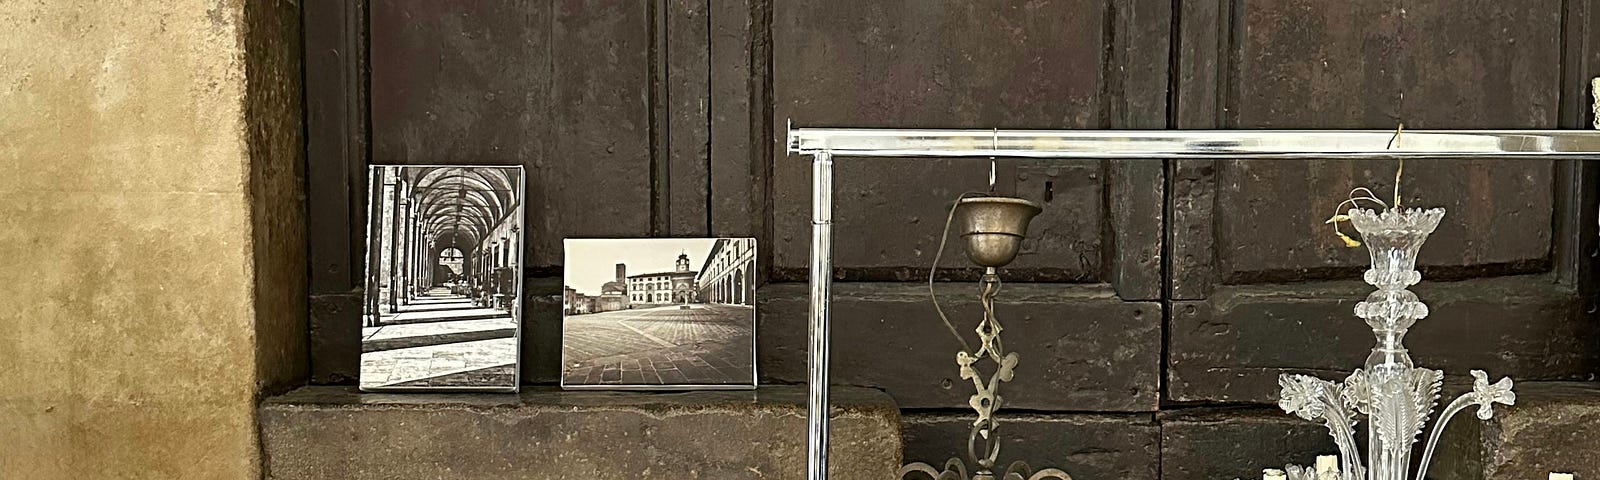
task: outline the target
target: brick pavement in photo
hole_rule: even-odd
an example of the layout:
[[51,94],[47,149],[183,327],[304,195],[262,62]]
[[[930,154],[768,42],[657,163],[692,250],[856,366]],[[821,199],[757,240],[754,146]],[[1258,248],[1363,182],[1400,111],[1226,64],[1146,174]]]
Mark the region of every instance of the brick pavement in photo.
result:
[[370,387],[513,386],[517,381],[517,324],[508,312],[474,306],[468,298],[448,294],[448,290],[436,289],[428,294],[411,298],[393,314],[381,316],[379,326],[362,328],[361,386]]
[[745,385],[754,383],[753,307],[734,305],[692,304],[687,309],[673,306],[568,316],[565,320],[563,341],[564,381],[566,385]]

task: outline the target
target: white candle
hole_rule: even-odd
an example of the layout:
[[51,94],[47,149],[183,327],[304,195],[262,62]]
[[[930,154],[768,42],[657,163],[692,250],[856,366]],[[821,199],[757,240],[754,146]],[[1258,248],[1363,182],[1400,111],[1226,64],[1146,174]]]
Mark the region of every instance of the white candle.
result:
[[1574,475],[1570,473],[1559,473],[1551,472],[1549,475],[1549,480],[1574,480]]
[[1316,457],[1315,470],[1318,473],[1338,473],[1338,463],[1339,459],[1337,455],[1324,455]]

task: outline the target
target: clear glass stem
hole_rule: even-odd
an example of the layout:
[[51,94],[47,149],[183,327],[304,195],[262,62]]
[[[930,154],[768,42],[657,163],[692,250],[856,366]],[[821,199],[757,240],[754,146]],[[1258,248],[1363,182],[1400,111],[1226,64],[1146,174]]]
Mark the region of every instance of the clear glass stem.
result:
[[1341,463],[1340,475],[1343,480],[1359,480],[1362,470],[1359,450],[1354,442],[1353,429],[1349,424],[1340,421],[1329,424],[1338,449]]
[[1368,479],[1373,480],[1406,480],[1410,462],[1410,443],[1400,442],[1404,444],[1389,445],[1384,443],[1373,429],[1369,427],[1369,462]]
[[1368,480],[1407,480],[1409,471],[1411,446],[1414,442],[1414,435],[1402,435],[1397,438],[1389,438],[1379,432],[1381,425],[1403,425],[1398,430],[1413,432],[1415,423],[1415,391],[1410,385],[1413,363],[1402,343],[1406,329],[1387,329],[1380,327],[1373,329],[1379,343],[1371,352],[1365,366],[1370,379],[1371,405],[1368,417]]
[[1424,479],[1430,464],[1438,441],[1444,429],[1455,414],[1471,405],[1470,394],[1463,394],[1453,401],[1442,411],[1440,416],[1434,425],[1427,441],[1416,476],[1418,480]]

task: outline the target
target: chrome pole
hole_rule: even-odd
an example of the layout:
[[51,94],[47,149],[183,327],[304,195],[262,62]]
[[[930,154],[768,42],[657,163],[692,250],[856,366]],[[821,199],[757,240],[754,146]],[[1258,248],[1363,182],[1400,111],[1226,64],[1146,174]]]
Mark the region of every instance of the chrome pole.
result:
[[1600,132],[1589,130],[1407,130],[1403,144],[1391,146],[1394,130],[1237,130],[1215,131],[1187,130],[1041,130],[789,128],[786,148],[792,153],[809,154],[821,152],[850,157],[989,157],[1121,159],[1138,160],[1184,159],[1249,159],[1486,158],[1544,160],[1560,158],[1594,158],[1600,151]]
[[814,154],[812,166],[813,178],[812,237],[810,259],[809,355],[807,472],[807,480],[826,480],[829,426],[828,390],[829,384],[829,309],[831,276],[832,154],[823,150]]

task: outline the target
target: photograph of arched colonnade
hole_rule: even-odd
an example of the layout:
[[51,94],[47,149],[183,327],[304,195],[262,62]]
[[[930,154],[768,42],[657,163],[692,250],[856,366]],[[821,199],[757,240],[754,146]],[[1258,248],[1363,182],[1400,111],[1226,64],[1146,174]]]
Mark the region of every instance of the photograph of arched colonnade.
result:
[[566,239],[565,244],[563,303],[563,386],[571,388],[754,388],[756,379],[754,346],[756,241],[752,238],[642,238],[638,239]]
[[518,382],[522,276],[520,269],[523,240],[523,167],[409,166],[373,166],[370,170],[366,293],[363,310],[360,386],[367,390],[416,389],[477,389],[516,390]]

